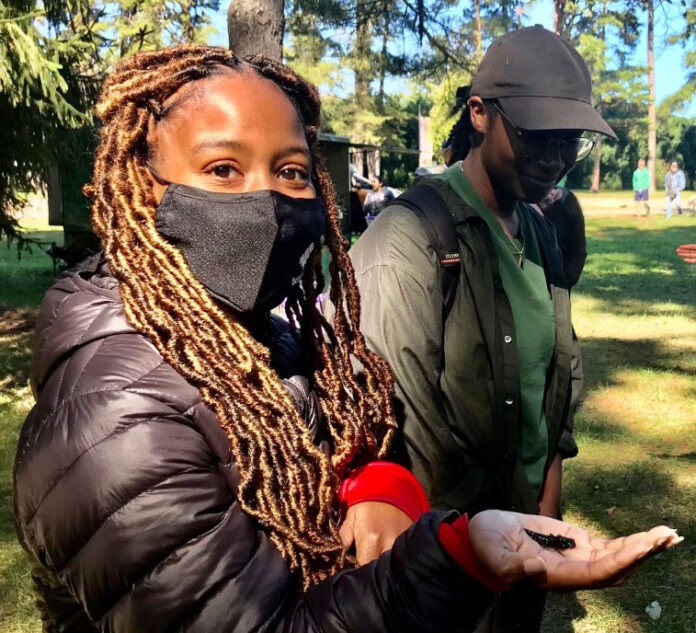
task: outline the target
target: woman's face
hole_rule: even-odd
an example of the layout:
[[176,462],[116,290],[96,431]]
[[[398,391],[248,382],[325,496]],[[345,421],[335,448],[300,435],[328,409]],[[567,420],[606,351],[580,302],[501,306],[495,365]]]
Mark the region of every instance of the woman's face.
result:
[[[158,123],[151,120],[147,138],[150,149],[150,163],[159,177],[171,182],[220,193],[242,193],[260,190],[273,190],[296,198],[315,198],[316,192],[311,178],[312,170],[311,155],[297,111],[279,87],[249,70],[241,72],[231,72],[187,84],[164,102],[166,114]],[[153,191],[159,204],[167,186],[153,178]]]

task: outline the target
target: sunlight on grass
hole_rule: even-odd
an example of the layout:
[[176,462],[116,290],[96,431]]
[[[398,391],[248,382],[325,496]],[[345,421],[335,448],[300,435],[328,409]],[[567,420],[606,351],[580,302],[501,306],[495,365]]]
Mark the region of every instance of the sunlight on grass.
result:
[[[576,433],[581,455],[564,465],[564,517],[604,536],[616,536],[663,523],[676,526],[687,539],[678,548],[642,565],[626,586],[600,592],[582,592],[574,596],[551,596],[543,633],[585,633],[610,631],[620,633],[694,633],[696,629],[696,520],[694,510],[696,506],[696,267],[685,266],[673,253],[679,243],[696,242],[696,218],[679,218],[673,223],[661,218],[640,219],[590,218],[587,224],[589,258],[583,278],[573,296],[574,323],[582,344],[587,384],[583,408],[576,419]],[[655,599],[663,608],[662,617],[653,623],[643,611]]]
[[640,371],[630,370],[619,370],[614,373],[611,385],[594,391],[586,398],[584,406],[589,412],[598,414],[607,419],[619,419],[626,428],[640,431],[646,441],[663,443],[670,446],[682,444],[694,430],[694,422],[696,418],[696,400],[694,400],[694,377],[676,375],[671,372],[664,372],[645,369]]

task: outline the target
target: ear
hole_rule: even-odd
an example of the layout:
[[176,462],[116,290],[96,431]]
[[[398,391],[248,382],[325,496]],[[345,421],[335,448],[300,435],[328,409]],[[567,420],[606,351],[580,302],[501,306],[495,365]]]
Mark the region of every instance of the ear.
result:
[[477,96],[471,96],[467,103],[469,110],[470,121],[474,131],[483,134],[488,130],[490,119],[486,108],[481,98]]

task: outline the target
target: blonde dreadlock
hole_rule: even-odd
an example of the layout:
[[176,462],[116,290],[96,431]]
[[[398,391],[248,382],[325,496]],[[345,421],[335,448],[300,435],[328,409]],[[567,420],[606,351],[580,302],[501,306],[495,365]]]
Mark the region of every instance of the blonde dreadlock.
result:
[[[119,281],[125,312],[131,324],[154,344],[169,364],[199,389],[204,403],[212,409],[227,435],[240,472],[239,503],[246,512],[260,521],[305,589],[341,568],[345,562],[335,519],[338,483],[352,465],[385,454],[395,429],[391,400],[393,382],[387,365],[367,349],[359,328],[359,298],[353,270],[340,229],[335,195],[329,176],[316,153],[320,106],[317,90],[282,65],[258,56],[241,61],[226,49],[198,46],[181,46],[136,55],[121,64],[106,82],[96,111],[102,125],[92,184],[85,189],[93,197],[92,220],[111,270]],[[316,298],[323,288],[320,247],[316,248],[304,272],[302,281],[287,302],[288,317],[314,361],[316,390],[335,449],[330,459],[312,443],[311,434],[270,363],[269,350],[254,339],[240,322],[218,308],[200,282],[191,273],[181,252],[163,239],[155,229],[156,204],[146,166],[148,122],[162,117],[164,101],[186,84],[221,71],[253,71],[277,84],[296,107],[314,160],[314,181],[329,210],[325,242],[331,254],[331,298],[337,309],[332,328],[316,308]],[[351,356],[365,367],[361,383],[353,376]]]

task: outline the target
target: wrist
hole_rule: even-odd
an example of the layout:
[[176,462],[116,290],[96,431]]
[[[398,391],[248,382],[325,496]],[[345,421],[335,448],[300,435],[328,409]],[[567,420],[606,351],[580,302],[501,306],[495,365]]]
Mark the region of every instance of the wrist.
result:
[[358,503],[368,501],[378,501],[394,505],[415,521],[424,513],[430,509],[427,497],[421,485],[413,474],[405,468],[395,463],[378,461],[369,463],[352,471],[342,483],[339,493],[339,500],[346,509]]
[[451,524],[444,522],[439,525],[438,538],[441,545],[467,574],[490,591],[494,593],[504,593],[510,586],[483,568],[475,554],[470,542],[468,532],[468,515],[463,515]]

